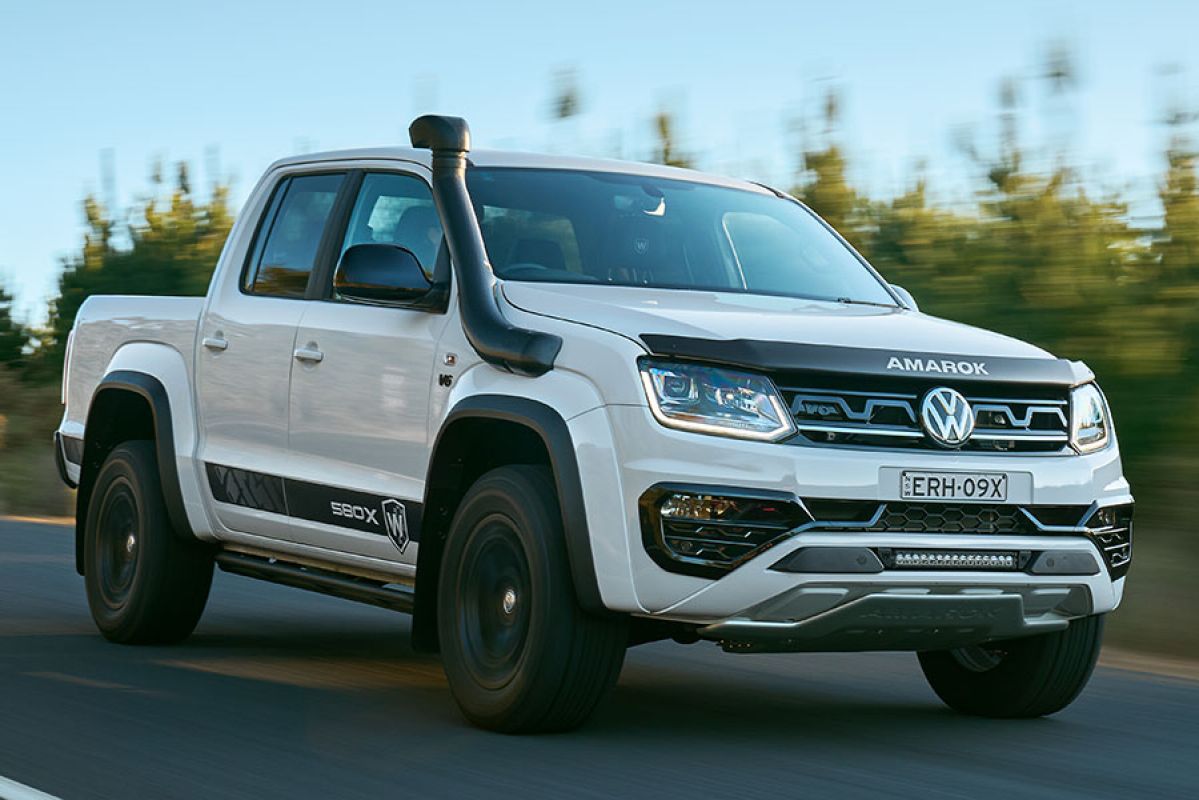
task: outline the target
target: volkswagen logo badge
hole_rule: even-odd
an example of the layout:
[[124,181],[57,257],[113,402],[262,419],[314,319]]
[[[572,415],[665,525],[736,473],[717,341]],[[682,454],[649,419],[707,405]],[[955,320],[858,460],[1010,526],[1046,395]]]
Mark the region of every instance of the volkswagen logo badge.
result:
[[965,397],[956,390],[946,387],[938,387],[925,394],[921,407],[921,420],[924,431],[935,442],[943,447],[954,448],[959,447],[968,441],[974,430],[975,424],[974,412]]

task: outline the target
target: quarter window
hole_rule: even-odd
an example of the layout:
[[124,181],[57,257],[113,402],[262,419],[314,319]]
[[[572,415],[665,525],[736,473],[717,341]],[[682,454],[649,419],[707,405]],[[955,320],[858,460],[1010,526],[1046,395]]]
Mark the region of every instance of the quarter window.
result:
[[255,293],[283,297],[304,297],[317,256],[322,237],[344,176],[340,173],[292,177],[277,190],[269,225],[258,246],[246,282],[246,289]]

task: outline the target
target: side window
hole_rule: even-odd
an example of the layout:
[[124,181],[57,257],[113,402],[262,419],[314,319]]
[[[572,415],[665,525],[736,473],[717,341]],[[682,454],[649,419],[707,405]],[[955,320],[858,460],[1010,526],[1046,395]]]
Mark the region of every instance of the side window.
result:
[[437,255],[442,239],[442,229],[428,184],[414,176],[390,173],[375,173],[365,175],[348,224],[341,252],[355,245],[373,243],[394,244],[406,248],[415,255],[426,275],[432,277]]
[[304,297],[325,227],[345,174],[326,174],[292,177],[277,189],[269,212],[267,226],[260,230],[258,242],[245,281],[245,290],[258,294],[285,297]]

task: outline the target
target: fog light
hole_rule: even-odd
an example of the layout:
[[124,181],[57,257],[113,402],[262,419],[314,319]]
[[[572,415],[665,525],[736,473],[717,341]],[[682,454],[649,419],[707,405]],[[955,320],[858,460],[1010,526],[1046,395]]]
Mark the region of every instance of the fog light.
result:
[[719,577],[789,535],[797,526],[811,520],[793,496],[766,490],[755,491],[716,487],[693,487],[680,484],[662,484],[647,490],[639,502],[644,546],[655,563],[670,571],[706,577]]
[[660,507],[662,517],[703,520],[717,519],[736,507],[736,501],[727,497],[719,497],[707,495],[696,495],[676,493],[672,493],[663,500]]

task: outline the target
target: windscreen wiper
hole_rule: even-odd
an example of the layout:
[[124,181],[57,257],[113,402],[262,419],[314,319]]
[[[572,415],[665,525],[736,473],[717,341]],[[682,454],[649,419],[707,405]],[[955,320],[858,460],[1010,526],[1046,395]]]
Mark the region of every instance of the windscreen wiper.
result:
[[870,301],[860,300],[843,297],[835,298],[835,302],[850,305],[861,305],[885,308],[900,308],[900,306],[893,304],[887,304]]

